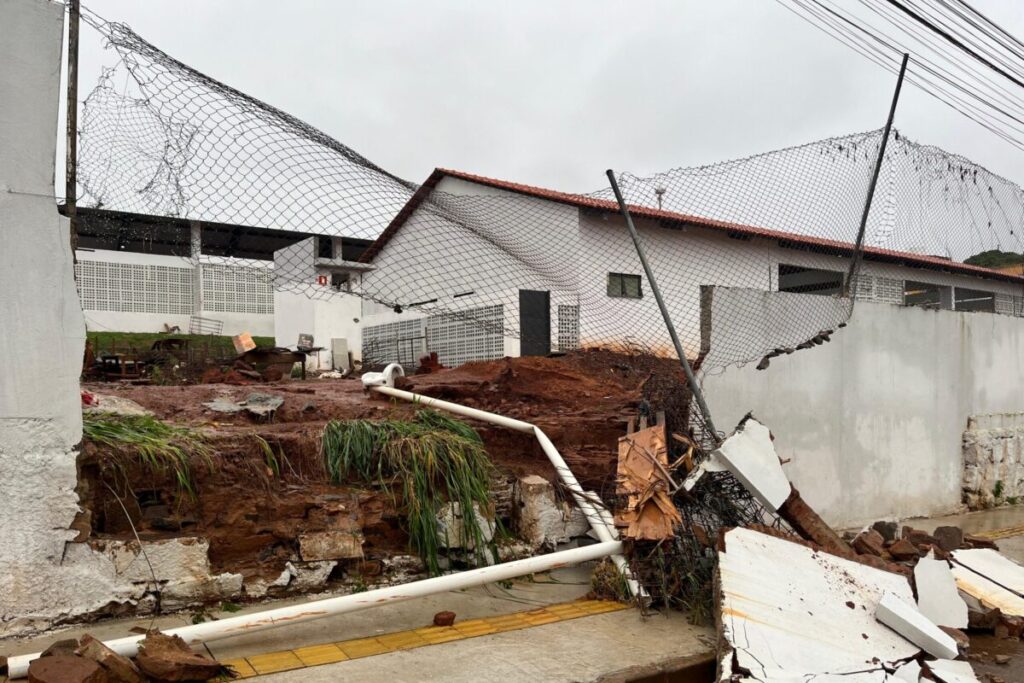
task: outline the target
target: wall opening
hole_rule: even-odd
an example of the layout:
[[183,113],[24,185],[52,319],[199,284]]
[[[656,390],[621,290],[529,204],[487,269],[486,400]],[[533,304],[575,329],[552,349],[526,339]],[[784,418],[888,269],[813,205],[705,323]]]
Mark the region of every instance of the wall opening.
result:
[[844,278],[843,272],[809,268],[783,264],[779,264],[778,269],[779,292],[785,292],[837,296],[842,293]]
[[996,308],[995,296],[993,292],[957,287],[955,290],[955,302],[954,306],[956,310],[969,311],[978,311],[995,312]]
[[904,282],[903,304],[909,306],[916,306],[934,309],[950,309],[952,300],[951,288],[947,286],[941,286],[928,283],[909,281]]

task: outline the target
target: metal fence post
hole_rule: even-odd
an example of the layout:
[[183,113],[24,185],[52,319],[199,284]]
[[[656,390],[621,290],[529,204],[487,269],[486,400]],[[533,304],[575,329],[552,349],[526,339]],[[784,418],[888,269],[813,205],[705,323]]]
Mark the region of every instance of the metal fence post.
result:
[[627,206],[620,191],[613,171],[609,168],[607,175],[623,216],[625,220],[641,264],[647,277],[664,321],[687,379],[693,398],[697,403],[707,429],[711,434],[716,445],[721,441],[712,420],[710,411],[706,403],[701,389],[697,382],[690,364],[685,354],[653,273],[649,265],[642,245]]

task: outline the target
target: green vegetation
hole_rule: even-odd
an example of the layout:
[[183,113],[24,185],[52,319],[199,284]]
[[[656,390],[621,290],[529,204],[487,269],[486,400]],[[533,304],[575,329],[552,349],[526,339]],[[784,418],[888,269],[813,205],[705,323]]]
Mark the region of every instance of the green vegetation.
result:
[[124,482],[128,481],[127,468],[134,463],[158,475],[172,474],[177,484],[179,499],[195,500],[195,487],[192,460],[197,457],[210,464],[212,451],[202,434],[189,428],[170,425],[148,415],[126,416],[107,413],[88,413],[83,416],[83,428],[84,438],[96,444],[109,447],[113,456],[112,462],[122,476]]
[[478,562],[482,562],[486,551],[485,536],[473,509],[490,510],[489,491],[493,468],[478,434],[466,424],[431,410],[419,410],[412,421],[388,420],[378,421],[358,420],[329,422],[323,431],[321,451],[331,482],[343,483],[353,478],[385,486],[398,484],[412,547],[424,561],[430,573],[436,575],[441,571],[438,555],[440,549],[437,513],[445,502],[457,502],[463,514],[463,538],[457,539],[463,548],[472,548]]
[[1002,480],[997,480],[994,487],[993,494],[997,500],[1001,498],[1003,494],[1004,490],[1004,485]]
[[979,253],[966,259],[963,263],[988,268],[1000,268],[1013,265],[1024,264],[1024,254],[1020,253],[1002,251],[997,249],[993,249]]
[[[234,348],[230,336],[153,333],[136,333],[101,331],[87,333],[87,338],[92,344],[94,352],[104,351],[108,352],[112,350],[141,352],[149,350],[154,341],[173,337],[190,340],[190,345],[194,348],[205,348],[208,344],[212,350],[222,350],[227,354],[234,355]],[[275,346],[275,341],[273,337],[254,337],[253,341],[259,346]]]

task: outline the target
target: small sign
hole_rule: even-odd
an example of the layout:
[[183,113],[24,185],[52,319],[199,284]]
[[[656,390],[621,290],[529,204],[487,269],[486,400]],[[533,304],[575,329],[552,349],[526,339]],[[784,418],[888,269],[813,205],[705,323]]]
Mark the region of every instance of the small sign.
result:
[[329,281],[328,276],[324,275],[317,275],[317,284],[323,286],[327,286]]
[[314,344],[314,337],[310,334],[300,333],[298,339],[297,349],[301,350],[305,350],[312,349]]
[[256,348],[256,345],[249,333],[242,333],[231,338],[236,352],[236,353],[240,355],[248,351]]

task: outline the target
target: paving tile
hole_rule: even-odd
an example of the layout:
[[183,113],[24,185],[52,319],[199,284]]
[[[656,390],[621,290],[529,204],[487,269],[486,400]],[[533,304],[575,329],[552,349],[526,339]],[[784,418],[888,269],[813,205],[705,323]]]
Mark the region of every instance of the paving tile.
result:
[[327,644],[299,648],[293,651],[305,666],[312,666],[343,661],[350,658],[335,644],[331,643]]
[[249,663],[258,674],[267,674],[297,669],[303,667],[303,662],[291,651],[284,651],[251,656],[246,658]]

